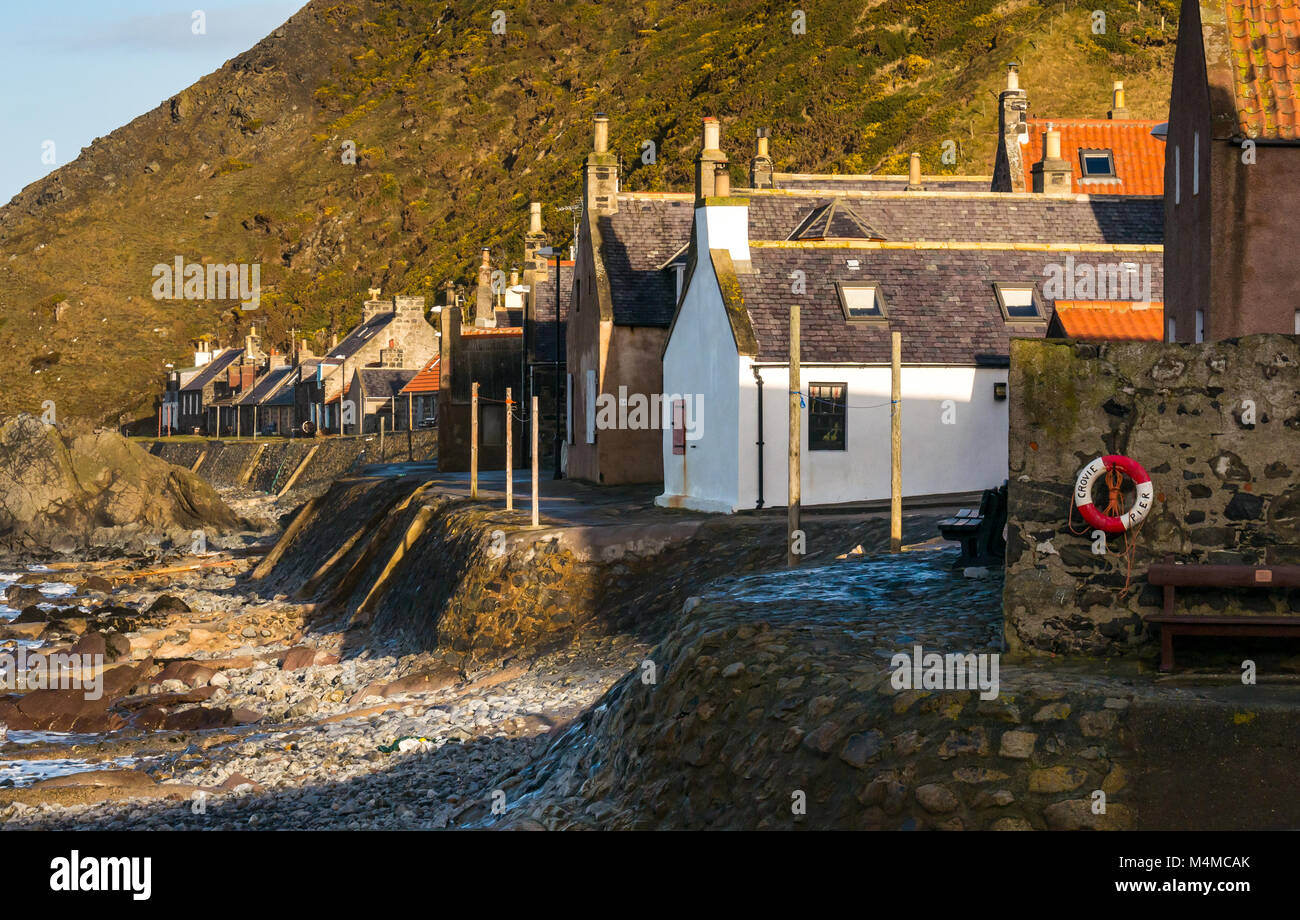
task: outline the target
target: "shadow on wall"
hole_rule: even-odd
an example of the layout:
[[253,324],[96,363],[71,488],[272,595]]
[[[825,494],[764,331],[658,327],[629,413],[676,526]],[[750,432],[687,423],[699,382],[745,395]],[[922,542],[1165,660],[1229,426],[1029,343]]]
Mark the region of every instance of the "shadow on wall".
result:
[[[1143,615],[1158,612],[1162,593],[1144,577],[1149,564],[1170,555],[1180,562],[1262,565],[1300,564],[1300,402],[1300,338],[1269,335],[1195,345],[1141,342],[1092,345],[1063,340],[1014,340],[1010,381],[1009,523],[1004,603],[1008,644],[1015,651],[1105,655],[1152,651]],[[1107,554],[1099,555],[1071,500],[1080,468],[1102,454],[1131,456],[1149,472],[1154,486],[1154,507],[1137,532],[1108,538]],[[1300,592],[1262,589],[1180,591],[1179,613],[1262,615],[1300,614]],[[1105,486],[1097,487],[1093,500],[1106,503]],[[1133,501],[1131,482],[1123,495],[1125,507]],[[1123,551],[1132,550],[1131,578]]]

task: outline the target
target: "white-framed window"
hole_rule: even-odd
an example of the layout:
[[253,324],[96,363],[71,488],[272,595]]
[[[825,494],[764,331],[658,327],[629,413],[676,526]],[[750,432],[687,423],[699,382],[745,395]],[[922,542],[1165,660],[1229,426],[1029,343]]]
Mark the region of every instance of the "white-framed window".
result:
[[1168,317],[1166,320],[1166,341],[1171,343],[1176,341],[1176,320],[1172,317]]
[[586,425],[586,444],[594,444],[596,439],[596,413],[597,391],[597,374],[595,369],[588,369],[586,373],[585,393]]
[[1195,342],[1200,343],[1204,342],[1204,312],[1198,309],[1195,313]]

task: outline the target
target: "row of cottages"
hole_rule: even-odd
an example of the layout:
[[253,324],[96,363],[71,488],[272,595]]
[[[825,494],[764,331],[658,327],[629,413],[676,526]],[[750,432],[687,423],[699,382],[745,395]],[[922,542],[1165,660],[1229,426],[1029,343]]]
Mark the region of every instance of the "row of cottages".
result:
[[427,317],[424,296],[393,296],[384,300],[379,289],[372,289],[364,303],[361,322],[321,357],[305,354],[299,359],[295,399],[298,423],[309,422],[312,430],[343,434],[377,433],[381,426],[390,431],[426,425],[429,416],[416,417],[411,395],[402,392],[439,354],[439,333]]
[[1300,0],[1184,0],[1179,23],[1165,161],[1166,274],[1170,284],[1166,339],[1183,342],[1211,341],[1254,333],[1300,334],[1300,272],[1283,270],[1295,262],[1296,243],[1300,238]]
[[[889,495],[890,333],[903,336],[904,492],[908,497],[980,490],[1005,479],[1007,415],[1005,389],[1010,336],[1041,336],[1070,314],[1091,318],[1095,338],[1124,337],[1132,313],[1160,325],[1162,290],[1162,212],[1158,183],[1161,144],[1151,133],[1156,124],[1125,120],[1118,86],[1116,111],[1069,141],[1053,124],[1040,131],[1042,156],[1024,170],[1020,127],[1002,134],[1015,143],[1019,175],[1041,175],[1039,191],[996,191],[997,177],[926,177],[915,156],[908,177],[817,176],[776,173],[762,132],[749,169],[750,187],[733,193],[717,120],[705,119],[694,194],[635,193],[619,189],[618,160],[608,149],[608,121],[597,115],[593,151],[584,162],[584,202],[568,334],[568,475],[601,483],[664,482],[660,504],[725,512],[785,503],[790,304],[802,308],[804,501],[826,503],[880,499]],[[1076,192],[1072,180],[1086,180],[1084,150],[1109,151],[1113,181]],[[1024,95],[1012,70],[1002,104],[1020,126]]]

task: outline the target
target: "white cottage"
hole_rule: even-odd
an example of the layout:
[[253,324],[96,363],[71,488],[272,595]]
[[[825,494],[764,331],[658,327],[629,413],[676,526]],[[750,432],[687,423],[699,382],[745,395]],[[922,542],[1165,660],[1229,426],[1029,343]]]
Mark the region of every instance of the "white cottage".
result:
[[802,502],[815,505],[888,499],[890,492],[891,332],[902,333],[902,479],[905,498],[966,493],[1000,485],[1007,477],[1007,361],[1011,336],[1044,336],[1054,305],[1043,293],[1043,280],[1072,251],[1076,259],[1130,269],[1151,265],[1157,281],[1151,296],[1160,297],[1159,200],[1074,196],[1066,200],[1031,194],[920,190],[875,192],[751,189],[733,197],[724,178],[713,194],[697,197],[690,265],[662,357],[666,405],[662,440],[664,483],[659,505],[725,513],[786,504],[789,395],[789,313],[793,301],[801,305]]

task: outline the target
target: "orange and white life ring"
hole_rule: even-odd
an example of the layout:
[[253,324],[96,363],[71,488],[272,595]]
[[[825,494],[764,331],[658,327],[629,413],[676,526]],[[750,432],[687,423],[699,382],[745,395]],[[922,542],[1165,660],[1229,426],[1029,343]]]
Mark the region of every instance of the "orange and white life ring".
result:
[[[1154,490],[1149,474],[1139,463],[1123,455],[1106,455],[1093,460],[1080,472],[1075,484],[1074,501],[1085,521],[1092,527],[1111,534],[1117,534],[1134,530],[1145,518],[1153,506]],[[1092,488],[1098,478],[1112,469],[1118,469],[1130,477],[1136,486],[1136,497],[1132,506],[1128,511],[1118,517],[1105,514],[1097,510],[1092,501]]]

